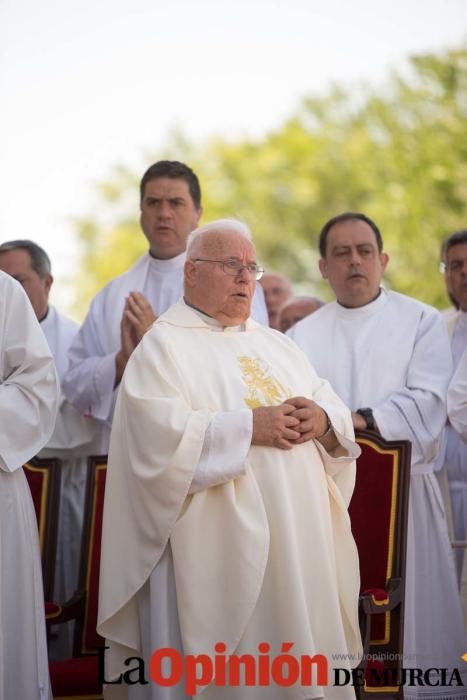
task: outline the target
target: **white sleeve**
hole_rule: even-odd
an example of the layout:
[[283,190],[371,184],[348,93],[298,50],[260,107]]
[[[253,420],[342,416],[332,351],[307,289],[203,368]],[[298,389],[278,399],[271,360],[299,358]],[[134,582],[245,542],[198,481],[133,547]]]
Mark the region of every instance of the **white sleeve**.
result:
[[461,437],[464,442],[467,442],[467,348],[463,354],[449,387],[447,397],[447,405],[448,415],[451,425]]
[[115,385],[116,375],[116,367],[115,362],[116,352],[105,354],[101,343],[98,312],[98,308],[94,301],[84,322],[70,348],[68,355],[69,360],[68,369],[62,381],[62,388],[67,398],[83,415],[87,415],[110,424],[112,419],[116,397]]
[[[431,310],[424,312],[420,320],[418,331],[406,377],[405,386],[394,392],[382,403],[377,406],[372,406],[375,420],[381,434],[386,440],[406,439],[412,442],[412,463],[431,463],[436,457],[440,448],[442,434],[446,419],[446,393],[452,370],[451,352],[447,332],[443,318],[438,312]],[[391,370],[381,367],[382,372]]]
[[45,445],[53,431],[56,416],[59,392],[58,378],[51,353],[28,298],[20,286],[12,280],[3,280],[0,299],[0,470],[13,471],[19,468]]
[[207,429],[200,459],[195,470],[189,493],[194,493],[239,477],[245,473],[245,463],[251,444],[253,425],[253,415],[251,409],[240,409],[235,411],[218,412],[213,415]]

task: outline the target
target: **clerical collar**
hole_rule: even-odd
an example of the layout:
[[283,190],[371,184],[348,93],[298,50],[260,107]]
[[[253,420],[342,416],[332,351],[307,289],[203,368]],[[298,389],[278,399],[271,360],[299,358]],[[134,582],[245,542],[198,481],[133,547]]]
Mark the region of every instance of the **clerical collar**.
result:
[[381,287],[376,298],[364,305],[359,307],[347,307],[336,301],[336,304],[339,315],[348,318],[353,318],[353,319],[371,315],[376,312],[386,304],[387,300],[387,291]]
[[[380,296],[382,291],[382,288],[380,287],[377,294],[373,299],[363,306],[367,306],[371,304],[377,300]],[[337,303],[341,306],[347,309],[361,308],[363,307],[356,307],[348,306],[343,304],[337,300]]]
[[39,318],[39,323],[43,323],[47,318],[49,314],[49,308],[51,307],[47,307],[47,309],[45,314],[40,320]]
[[206,313],[191,303],[184,297],[183,298],[184,303],[194,311],[211,329],[221,332],[228,331],[244,331],[246,327],[244,323],[240,325],[236,326],[225,326],[216,319]]
[[166,259],[162,259],[154,257],[149,250],[148,255],[149,259],[151,268],[158,271],[162,271],[166,272],[172,269],[178,269],[183,267],[186,257],[186,251],[184,251],[178,255],[172,258]]

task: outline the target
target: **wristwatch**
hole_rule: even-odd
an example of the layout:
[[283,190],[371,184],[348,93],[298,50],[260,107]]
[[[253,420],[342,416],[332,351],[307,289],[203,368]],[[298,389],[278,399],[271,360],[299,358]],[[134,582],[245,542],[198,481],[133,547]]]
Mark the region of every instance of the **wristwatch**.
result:
[[326,413],[327,424],[325,430],[321,435],[316,437],[317,440],[320,440],[326,437],[333,431],[333,427],[329,418],[328,414]]
[[360,408],[355,412],[363,417],[366,423],[367,430],[376,431],[376,425],[372,408]]

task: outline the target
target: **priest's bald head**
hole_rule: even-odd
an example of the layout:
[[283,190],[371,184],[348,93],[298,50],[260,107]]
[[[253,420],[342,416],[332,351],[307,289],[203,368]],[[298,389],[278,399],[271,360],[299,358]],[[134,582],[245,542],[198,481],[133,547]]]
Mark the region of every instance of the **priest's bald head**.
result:
[[324,302],[321,300],[312,296],[305,296],[307,295],[294,297],[283,305],[279,312],[279,328],[282,333],[286,333],[291,327],[307,316],[313,313],[323,306]]
[[256,264],[256,252],[248,227],[240,221],[226,219],[212,222],[193,231],[188,238],[187,255],[184,271],[184,291],[186,302],[215,319],[225,326],[236,326],[246,321],[249,316],[256,282],[264,271]]
[[280,310],[285,303],[293,297],[293,287],[289,279],[282,274],[274,273],[266,273],[261,280],[261,285],[263,289],[268,313],[270,327],[280,330],[279,316],[280,318]]
[[47,314],[49,293],[53,282],[51,271],[51,262],[46,252],[38,245],[32,241],[24,239],[6,241],[0,245],[0,269],[18,281],[23,287],[40,322]]
[[329,220],[322,229],[319,238],[320,257],[319,266],[323,278],[328,280],[336,295],[337,301],[345,307],[354,308],[363,306],[371,302],[379,295],[381,279],[389,259],[387,254],[383,252],[383,243],[381,234],[376,224],[363,213],[347,212]]

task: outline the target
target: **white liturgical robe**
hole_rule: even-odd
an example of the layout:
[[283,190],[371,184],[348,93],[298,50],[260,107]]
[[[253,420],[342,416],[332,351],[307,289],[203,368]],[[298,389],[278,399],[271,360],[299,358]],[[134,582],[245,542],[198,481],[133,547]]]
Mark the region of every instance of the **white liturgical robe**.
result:
[[[360,308],[346,308],[333,301],[296,325],[288,333],[305,352],[319,374],[329,380],[334,390],[351,409],[371,407],[381,435],[387,439],[408,439],[412,444],[412,457],[407,554],[404,652],[406,666],[421,668],[463,668],[461,658],[467,647],[452,555],[441,496],[433,468],[446,418],[445,397],[451,373],[451,357],[447,333],[442,317],[435,309],[398,293],[382,291],[376,300]],[[467,698],[467,688],[439,687],[404,687],[404,697]]]
[[[462,440],[458,430],[459,426],[455,426],[450,419],[446,427],[444,450],[444,467],[448,482],[452,508],[453,530],[453,539],[460,540],[467,540],[467,443]],[[454,369],[457,370],[467,344],[467,312],[461,310],[453,311],[445,319],[451,341],[451,345]],[[465,557],[465,550],[458,547],[455,551],[458,577],[460,581]]]
[[41,562],[36,518],[29,488],[22,466],[29,459],[38,453],[52,433],[57,409],[58,385],[53,359],[26,294],[15,280],[0,271],[0,700],[43,700],[51,698],[48,669]]
[[[61,485],[56,570],[54,585],[54,600],[61,603],[70,599],[77,589],[86,477],[87,456],[99,453],[100,424],[91,418],[82,416],[62,393],[54,431],[46,446],[38,457],[58,457],[61,461]],[[60,381],[63,379],[68,363],[67,352],[79,328],[75,322],[58,313],[54,307],[49,306],[47,315],[40,324],[54,358]],[[67,658],[72,655],[71,640],[73,622],[57,627],[58,639],[54,638],[51,644],[51,658]]]
[[[92,301],[88,314],[70,350],[69,356],[70,364],[63,386],[65,392],[70,401],[84,414],[88,414],[103,422],[110,428],[116,398],[115,381],[116,376],[115,357],[121,346],[121,336],[120,323],[126,299],[131,291],[138,291],[144,294],[150,303],[157,318],[183,296],[183,270],[186,257],[185,251],[174,258],[166,260],[155,259],[148,254],[139,259],[132,268],[106,285]],[[261,287],[257,285],[252,308],[252,316],[259,322],[268,325],[267,312]],[[102,445],[102,451],[105,452],[108,446],[108,434]]]
[[[325,381],[319,379],[301,351],[283,335],[249,320],[243,329],[215,327],[181,300],[159,319],[147,333],[129,360],[120,388],[112,430],[104,512],[98,629],[110,647],[105,678],[118,678],[127,657],[142,655],[146,660],[158,647],[174,646],[186,654],[208,653],[213,658],[217,641],[226,644],[226,655],[258,654],[258,643],[270,643],[272,657],[281,653],[281,643],[293,642],[293,656],[325,654],[329,665],[349,668],[357,664],[362,650],[358,622],[359,569],[358,558],[347,511],[355,480],[355,458],[360,452],[354,442],[350,414]],[[251,409],[266,405],[276,405],[297,394],[316,400],[327,412],[341,444],[329,455],[318,441],[310,441],[286,451],[271,447],[251,446]],[[205,700],[295,700],[313,698],[354,698],[353,687],[311,686],[225,687],[212,683],[202,690]],[[228,441],[211,436],[220,461],[217,480],[212,468],[211,484],[193,486],[193,477],[204,455],[211,424],[220,416],[227,426],[230,414],[234,428]],[[164,688],[152,682],[146,687],[107,685],[105,698],[185,699],[184,689]],[[249,414],[250,435],[243,463],[233,479],[225,476],[241,438],[237,418]]]
[[465,443],[467,443],[467,348],[463,354],[458,365],[449,387],[447,400],[449,421],[453,427]]

